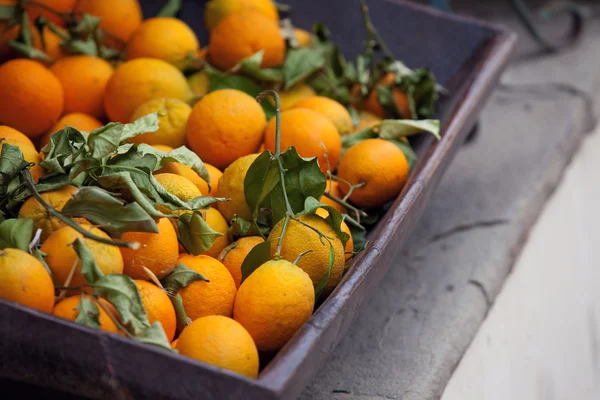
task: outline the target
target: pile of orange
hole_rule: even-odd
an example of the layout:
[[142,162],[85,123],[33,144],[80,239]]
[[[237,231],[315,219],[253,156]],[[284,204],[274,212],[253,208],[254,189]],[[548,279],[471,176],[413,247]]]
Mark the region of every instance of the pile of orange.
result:
[[[6,45],[8,30],[0,43],[0,141],[19,146],[36,182],[45,175],[39,151],[50,142],[52,135],[67,125],[88,133],[110,122],[128,123],[157,111],[160,130],[130,139],[133,144],[148,144],[167,152],[186,145],[207,164],[211,184],[187,166],[171,161],[154,176],[168,192],[186,202],[203,195],[228,198],[203,213],[206,223],[220,235],[203,255],[188,255],[178,243],[177,229],[166,217],[157,221],[158,233],[127,232],[121,240],[141,243],[140,249],[121,248],[91,240],[51,215],[33,196],[20,207],[19,217],[33,219],[35,229],[41,229],[41,248],[51,275],[36,258],[22,250],[0,249],[0,297],[73,321],[77,318],[82,297],[91,295],[62,290],[87,285],[72,243],[82,238],[104,274],[124,274],[134,279],[150,323],[159,322],[179,353],[255,378],[259,371],[259,354],[277,352],[311,316],[315,305],[315,287],[325,278],[324,295],[332,292],[342,279],[349,254],[353,252],[352,236],[346,246],[326,219],[328,213],[323,209],[291,221],[282,240],[281,256],[265,263],[242,282],[242,264],[254,247],[269,240],[274,255],[283,227],[280,221],[264,239],[256,232],[246,237],[236,237],[231,225],[235,218],[253,219],[244,194],[244,178],[260,151],[276,151],[276,118],[268,120],[260,104],[250,95],[232,88],[209,92],[208,78],[196,69],[201,58],[222,71],[234,70],[240,61],[262,51],[262,68],[279,68],[286,58],[287,43],[280,31],[278,10],[272,0],[211,0],[206,7],[206,25],[210,32],[209,43],[200,43],[191,28],[177,18],[143,18],[138,0],[37,0],[58,11],[77,15],[83,12],[100,17],[107,44],[122,51],[122,60],[112,62],[90,55],[72,55],[60,48],[52,53],[53,64],[17,57]],[[344,213],[347,207],[375,208],[397,197],[406,181],[410,169],[402,151],[392,143],[381,139],[363,140],[343,153],[342,137],[384,117],[375,92],[366,100],[360,124],[356,125],[346,107],[334,100],[317,95],[314,89],[302,82],[281,93],[281,150],[294,146],[301,157],[315,157],[328,179],[327,194],[321,201]],[[208,281],[196,281],[179,290],[187,317],[193,322],[186,327],[178,326],[172,298],[156,281],[168,276],[179,263],[205,276]],[[106,299],[90,297],[100,310],[99,319],[101,330],[119,332],[119,314]],[[43,193],[44,201],[60,211],[79,188],[70,186]],[[31,18],[44,15],[60,26],[65,22],[42,7],[30,7]],[[84,220],[77,221],[82,227],[100,237],[109,238],[106,232]],[[297,29],[298,44],[310,46],[311,34]],[[329,272],[329,245],[334,249],[334,265]],[[406,108],[401,95],[396,96],[400,109]],[[326,243],[316,230],[328,237]],[[344,222],[342,230],[351,232]]]

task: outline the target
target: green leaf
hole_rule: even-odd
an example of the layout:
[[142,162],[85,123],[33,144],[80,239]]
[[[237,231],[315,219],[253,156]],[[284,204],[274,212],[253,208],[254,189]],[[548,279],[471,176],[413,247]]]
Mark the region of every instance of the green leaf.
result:
[[94,16],[86,13],[82,13],[79,19],[78,23],[75,27],[71,28],[73,32],[79,33],[82,36],[91,35],[99,26],[101,21],[101,17]]
[[92,253],[81,239],[77,238],[73,244],[73,248],[77,255],[80,260],[80,269],[86,280],[90,284],[94,284],[103,278],[104,274],[100,268],[97,264]]
[[2,145],[2,151],[0,157],[0,195],[4,195],[8,193],[8,186],[11,181],[20,174],[21,171],[26,168],[29,164],[25,159],[19,147],[11,145],[7,143],[0,142]]
[[30,45],[25,44],[20,42],[16,40],[12,40],[8,43],[11,48],[15,50],[24,56],[31,59],[40,60],[48,62],[52,62],[52,59],[44,52]]
[[206,209],[215,204],[221,202],[225,202],[231,200],[226,198],[217,198],[209,196],[202,196],[195,198],[188,202],[192,210]]
[[257,218],[260,207],[266,198],[280,182],[280,178],[277,164],[272,153],[268,150],[261,153],[251,165],[246,174],[244,181],[244,190],[247,203],[254,217]]
[[264,50],[261,50],[253,55],[239,62],[240,70],[243,74],[262,81],[269,82],[283,82],[283,73],[281,69],[274,68],[268,69],[262,69],[261,66],[264,54]]
[[191,283],[197,281],[204,281],[209,282],[209,280],[203,275],[193,270],[186,266],[182,263],[179,263],[170,274],[161,280],[161,283],[165,289],[171,294],[174,295],[181,289],[187,286]]
[[113,237],[119,237],[126,232],[147,232],[158,233],[158,229],[155,221],[138,203],[132,202],[128,204],[116,198],[110,193],[98,187],[83,187],[78,190],[66,204],[62,210],[63,214],[70,217],[82,217],[89,221],[94,225],[98,226]]
[[127,140],[142,134],[156,132],[159,128],[158,113],[151,113],[129,124],[123,124],[114,122],[95,130],[89,134],[88,141],[88,145],[90,149],[92,157],[96,159],[100,159],[117,151],[120,144],[126,142]]
[[94,301],[88,296],[82,294],[80,301],[76,308],[77,308],[78,312],[77,316],[74,322],[91,328],[101,330],[101,325],[99,319],[100,315],[100,311]]
[[0,223],[0,250],[7,248],[16,248],[29,253],[29,246],[32,240],[34,232],[33,231],[33,220],[23,218],[15,219],[7,219]]
[[325,276],[319,281],[315,287],[315,303],[318,301],[331,275],[332,270],[335,259],[335,254],[334,250],[333,245],[329,240],[328,242],[329,246],[328,261],[328,270]]
[[287,90],[299,82],[305,79],[318,70],[324,67],[325,63],[325,58],[320,48],[309,47],[311,48],[297,48],[288,50],[282,69],[285,83],[285,90]]
[[256,245],[248,254],[244,260],[241,267],[242,274],[241,283],[243,283],[246,278],[253,272],[263,264],[270,260],[271,254],[271,242],[266,241]]
[[144,155],[150,154],[157,158],[157,164],[153,172],[163,167],[168,163],[173,162],[177,162],[183,165],[191,167],[193,171],[197,173],[201,178],[207,182],[210,189],[210,177],[207,169],[205,165],[196,153],[184,146],[175,149],[167,153],[162,152],[151,146],[145,144],[137,145],[137,151],[142,153]]
[[15,13],[16,9],[16,5],[2,4],[4,5],[0,5],[0,20],[6,21],[12,19]]
[[215,239],[223,234],[215,231],[208,225],[199,212],[194,212],[192,213],[187,213],[180,216],[178,222],[178,237],[181,244],[189,254],[196,255],[200,255],[211,247]]
[[169,17],[173,18],[177,16],[177,15],[180,11],[182,6],[182,1],[180,0],[168,0],[167,2],[159,12],[156,17]]
[[63,42],[61,45],[62,48],[69,53],[74,54],[79,54],[86,55],[94,57],[98,57],[98,48],[96,42],[92,38],[86,39],[88,40],[74,39]]
[[187,317],[183,303],[182,297],[179,293],[174,296],[169,296],[172,304],[175,310],[177,321],[177,331],[179,332],[192,322],[190,318]]
[[150,344],[168,350],[172,352],[178,352],[172,348],[163,328],[161,323],[159,321],[155,321],[153,324],[145,329],[136,336],[136,340],[146,344]]
[[400,139],[400,138],[428,132],[434,135],[439,141],[441,138],[439,133],[440,131],[440,120],[417,120],[403,119],[401,120],[384,120],[379,123],[379,137],[386,140],[395,139]]
[[398,140],[392,140],[393,143],[402,150],[407,160],[409,167],[410,171],[412,169],[415,164],[417,160],[417,156],[411,145],[402,141]]
[[346,134],[341,137],[342,143],[342,149],[346,150],[356,144],[366,139],[378,138],[378,135],[372,127],[368,127],[361,130],[351,134]]
[[85,155],[86,150],[85,147],[88,135],[70,126],[66,126],[65,128],[51,135],[48,145],[42,148],[42,152],[45,156],[40,165],[51,172],[60,173],[67,173],[77,161],[81,160]]
[[367,229],[360,229],[350,224],[348,225],[352,235],[354,246],[354,252],[358,252],[364,250],[367,244]]
[[239,216],[235,216],[231,222],[231,231],[233,236],[236,237],[240,236],[245,237],[251,235],[252,229],[254,226],[252,222],[247,221]]

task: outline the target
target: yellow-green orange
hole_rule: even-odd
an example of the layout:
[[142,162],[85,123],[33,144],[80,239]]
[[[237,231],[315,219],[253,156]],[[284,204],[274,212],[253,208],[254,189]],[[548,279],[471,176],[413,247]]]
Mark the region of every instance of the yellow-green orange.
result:
[[137,108],[131,117],[131,122],[152,113],[158,113],[159,128],[156,132],[144,134],[131,138],[130,142],[138,144],[143,143],[151,145],[166,145],[175,148],[185,145],[186,135],[186,127],[192,109],[187,103],[181,100],[173,98],[156,98],[148,101]]
[[353,124],[352,119],[347,109],[340,103],[332,99],[322,96],[315,96],[299,100],[292,108],[306,108],[318,112],[328,118],[336,127],[339,133],[343,135],[351,132],[353,128]]
[[252,220],[252,214],[247,204],[244,189],[244,181],[247,171],[258,156],[258,154],[252,154],[241,158],[231,164],[224,172],[219,182],[218,197],[229,198],[230,201],[217,203],[217,207],[224,217],[230,222],[236,215],[248,221]]

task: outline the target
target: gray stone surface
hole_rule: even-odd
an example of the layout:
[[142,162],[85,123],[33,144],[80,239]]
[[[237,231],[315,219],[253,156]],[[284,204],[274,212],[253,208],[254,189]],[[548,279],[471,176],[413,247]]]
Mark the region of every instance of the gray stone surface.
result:
[[[595,19],[581,44],[561,54],[536,58],[524,57],[533,47],[524,40],[515,62],[502,79],[504,85],[493,95],[482,116],[479,136],[461,150],[447,172],[418,227],[395,264],[368,301],[351,329],[302,395],[302,399],[427,399],[438,398],[491,306],[545,202],[559,182],[564,169],[576,151],[585,130],[590,128],[585,102],[577,96],[544,84],[548,82],[570,82],[590,93],[598,94],[600,87],[600,25]],[[493,11],[494,18],[518,29],[518,25],[500,8]],[[473,11],[479,16],[486,9]],[[530,84],[542,85],[531,89]]]

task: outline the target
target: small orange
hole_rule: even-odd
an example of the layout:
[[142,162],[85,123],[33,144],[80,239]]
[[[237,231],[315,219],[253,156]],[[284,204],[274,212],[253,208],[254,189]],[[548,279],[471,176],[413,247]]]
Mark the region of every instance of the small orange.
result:
[[68,13],[73,11],[77,0],[36,0],[31,4],[25,5],[25,9],[28,13],[32,21],[38,17],[43,16],[53,23],[61,26],[65,26],[65,20],[55,12],[64,13]]
[[[344,196],[341,191],[339,187],[339,183],[336,181],[327,179],[326,191],[333,196],[339,199],[343,199]],[[331,199],[324,195],[323,195],[320,200],[321,203],[332,206],[333,207],[343,214],[347,212],[344,207],[335,201]]]
[[[81,239],[92,254],[96,263],[102,272],[106,274],[116,273],[118,274],[123,273],[123,260],[118,247],[98,242],[94,240],[85,238],[78,232],[69,226],[65,226],[53,232],[46,240],[41,247],[41,251],[47,255],[45,260],[52,272],[56,284],[64,286],[71,271],[74,267],[74,272],[71,280],[68,286],[72,287],[85,285],[87,282],[81,271],[81,264],[75,251],[71,245],[77,238]],[[99,229],[88,225],[82,225],[80,226],[93,234],[109,240],[108,235]]]
[[223,216],[217,209],[211,207],[206,210],[206,222],[213,230],[222,234],[222,236],[217,237],[210,248],[202,254],[215,258],[217,258],[223,249],[231,243],[231,238],[228,232],[229,226],[226,219]]
[[246,257],[254,247],[264,241],[261,237],[257,236],[242,237],[233,244],[236,246],[228,250],[224,249],[220,254],[219,259],[229,271],[233,278],[237,288],[240,286],[242,275],[241,267]]
[[106,113],[110,120],[125,123],[129,122],[132,115],[138,107],[150,100],[157,98],[173,98],[186,101],[192,96],[191,90],[184,75],[177,68],[166,62],[161,60],[145,58],[139,58],[121,64],[116,70],[107,84],[104,99],[104,106]]
[[[51,234],[66,225],[62,221],[50,214],[45,207],[43,207],[35,197],[31,197],[24,202],[19,211],[19,216],[25,218],[29,218],[33,220],[34,224],[34,230],[41,229],[40,241],[43,243]],[[42,193],[41,194],[42,199],[56,210],[61,211],[65,205],[71,198],[74,193],[79,189],[74,186],[69,185],[59,189]],[[77,221],[82,223],[82,220]]]
[[[164,167],[157,171],[158,174],[165,173],[170,173],[179,175],[184,177],[191,181],[199,189],[201,193],[205,193],[210,196],[216,196],[219,180],[222,175],[221,171],[209,164],[205,163],[205,165],[209,173],[211,186],[211,190],[209,192],[207,182],[204,180],[190,167],[177,162],[171,162],[164,165]],[[154,147],[157,148],[156,144]]]
[[203,255],[198,256],[184,255],[179,258],[178,263],[182,263],[187,267],[205,276],[210,281],[196,281],[183,288],[178,291],[182,298],[185,311],[187,316],[193,320],[210,315],[216,315],[231,316],[233,311],[233,305],[236,293],[236,287],[233,279],[224,265],[219,261],[211,257]]
[[26,136],[17,130],[7,126],[0,125],[0,156],[2,153],[2,146],[4,142],[13,145],[18,146],[22,153],[25,161],[35,164],[30,169],[32,177],[36,182],[45,174],[45,170],[39,165],[41,158],[30,139]]
[[51,135],[65,128],[67,125],[77,129],[88,133],[103,126],[101,122],[95,118],[89,115],[81,113],[73,113],[65,115],[45,134],[39,139],[40,147],[44,147],[49,143]]
[[187,133],[187,140],[190,148],[199,155],[201,159],[220,169],[224,169],[240,157],[257,152],[261,143],[266,123],[266,118],[262,109],[255,99],[247,94],[238,90],[230,89],[225,89],[209,93],[205,96],[194,106],[188,122]]
[[135,283],[139,292],[144,308],[148,316],[149,323],[152,324],[158,320],[161,324],[169,341],[172,341],[175,335],[177,323],[175,310],[168,295],[161,289],[152,283],[142,280],[135,280]]
[[188,83],[192,91],[195,96],[202,96],[206,95],[209,91],[210,85],[210,81],[208,76],[204,70],[195,73],[188,77]]
[[171,347],[175,349],[177,348],[177,345],[178,339],[175,340],[171,342]]
[[101,58],[83,55],[64,57],[57,61],[50,69],[58,78],[63,86],[65,95],[65,102],[64,109],[65,113],[69,113],[78,112],[87,114],[97,118],[102,118],[104,114],[103,105],[104,94],[106,89],[107,84],[114,72],[111,64]]
[[362,130],[366,128],[370,128],[376,125],[382,121],[382,119],[376,115],[364,110],[359,112],[360,121],[358,125],[353,128],[355,132]]
[[[70,55],[66,51],[62,49],[61,44],[63,42],[63,38],[55,33],[46,26],[43,29],[42,33],[44,41],[39,38],[39,34],[37,34],[37,30],[34,30],[34,47],[42,51],[49,56],[52,61],[55,62],[64,57]],[[66,33],[63,29],[59,29],[62,31]]]
[[0,298],[42,311],[51,313],[54,305],[54,288],[51,277],[40,262],[35,258],[29,254],[21,250],[10,248],[0,250]]
[[312,43],[312,34],[309,32],[305,30],[297,28],[294,28],[294,31],[299,48],[300,47],[310,47]]
[[123,235],[122,240],[141,243],[141,247],[136,250],[128,248],[121,248],[124,264],[124,271],[123,273],[135,279],[147,280],[151,279],[142,267],[146,267],[160,279],[166,276],[175,268],[179,256],[177,234],[171,222],[167,218],[162,218],[157,223],[159,233],[139,232],[128,232]]
[[[68,297],[56,304],[53,313],[55,316],[72,321],[75,321],[79,314],[79,310],[78,307],[81,301],[82,295],[74,295],[69,297]],[[87,295],[85,296],[92,300],[98,308],[99,314],[100,329],[107,332],[117,333],[119,330],[109,314],[104,308],[110,310],[114,308],[109,302],[104,299],[99,299],[99,302]],[[101,307],[98,303],[102,303]]]
[[240,286],[234,308],[234,319],[247,329],[254,340],[259,351],[272,352],[280,349],[312,315],[315,299],[314,289],[310,278],[305,271],[286,260],[273,260],[265,263],[253,272]]
[[209,58],[214,65],[222,70],[229,70],[242,60],[251,56],[260,51],[264,51],[261,67],[266,68],[276,67],[282,64],[285,58],[286,45],[277,22],[272,20],[257,11],[241,11],[223,18],[211,32],[209,47]]
[[340,103],[332,99],[322,96],[315,96],[299,100],[292,108],[306,108],[320,113],[329,119],[336,127],[339,133],[343,135],[351,132],[353,127],[352,119],[347,109]]
[[[322,171],[326,173],[328,169],[335,170],[341,153],[341,141],[339,133],[335,126],[328,118],[317,112],[312,110],[301,108],[285,111],[281,113],[281,152],[289,147],[294,146],[300,156],[307,158],[312,157],[317,157]],[[265,149],[275,152],[276,136],[276,119],[272,118],[268,125],[265,134]]]
[[138,28],[142,21],[142,10],[138,0],[78,0],[75,10],[80,13],[86,13],[101,18],[100,26],[107,35],[109,39],[114,39],[119,42],[111,44],[118,44],[121,48],[129,40],[134,31]]
[[217,208],[229,223],[236,215],[248,221],[252,221],[252,214],[247,204],[245,195],[244,182],[247,171],[258,156],[258,154],[251,154],[240,158],[232,163],[224,172],[219,182],[217,197],[228,198],[229,201],[217,203]]
[[154,176],[159,183],[171,194],[177,197],[184,202],[188,202],[198,197],[202,196],[202,194],[196,186],[188,179],[180,175],[169,173],[162,173],[154,175]]
[[40,136],[53,126],[63,112],[64,106],[64,93],[62,85],[58,78],[48,69],[36,61],[25,59],[17,59],[6,62],[0,66],[0,111],[0,123],[8,125],[20,131],[31,138]]
[[[394,88],[392,91],[392,95],[397,109],[402,113],[402,118],[407,119],[413,119],[407,95],[403,91],[398,88]],[[386,112],[379,102],[378,97],[378,89],[376,88],[371,91],[363,106],[364,110],[369,112],[381,118],[386,118]],[[395,75],[389,72],[377,85],[390,86],[394,83]]]
[[159,127],[158,131],[152,133],[148,133],[133,137],[129,141],[137,144],[144,143],[152,145],[157,144],[163,144],[175,148],[185,145],[187,123],[192,109],[187,103],[181,100],[173,98],[157,98],[148,101],[141,105],[136,109],[131,117],[131,122],[154,112],[158,113]]
[[242,11],[248,11],[250,10],[258,12],[262,14],[273,21],[277,22],[279,18],[278,12],[276,6],[272,0],[210,0],[205,7],[205,21],[207,29],[210,31],[224,18],[229,15]]
[[316,96],[315,90],[310,86],[304,83],[300,83],[295,85],[291,88],[285,91],[279,93],[280,101],[280,105],[281,111],[285,111],[291,109],[299,101],[308,98]]
[[125,56],[127,60],[146,57],[160,59],[170,63],[181,69],[183,69],[189,63],[188,58],[195,55],[200,48],[200,44],[195,34],[191,28],[181,20],[174,18],[151,18],[144,21],[133,33],[127,45]]
[[259,357],[257,349],[251,336],[242,325],[228,317],[215,315],[197,319],[185,328],[177,341],[177,349],[181,354],[217,367],[233,371],[250,378],[257,378],[259,369]]
[[366,139],[348,149],[341,160],[338,170],[338,175],[341,179],[340,186],[342,193],[346,194],[349,190],[348,182],[352,185],[365,184],[360,188],[355,188],[350,197],[350,201],[360,207],[371,208],[387,203],[397,197],[407,180],[409,173],[409,166],[404,154],[397,146],[390,142],[382,139]]

